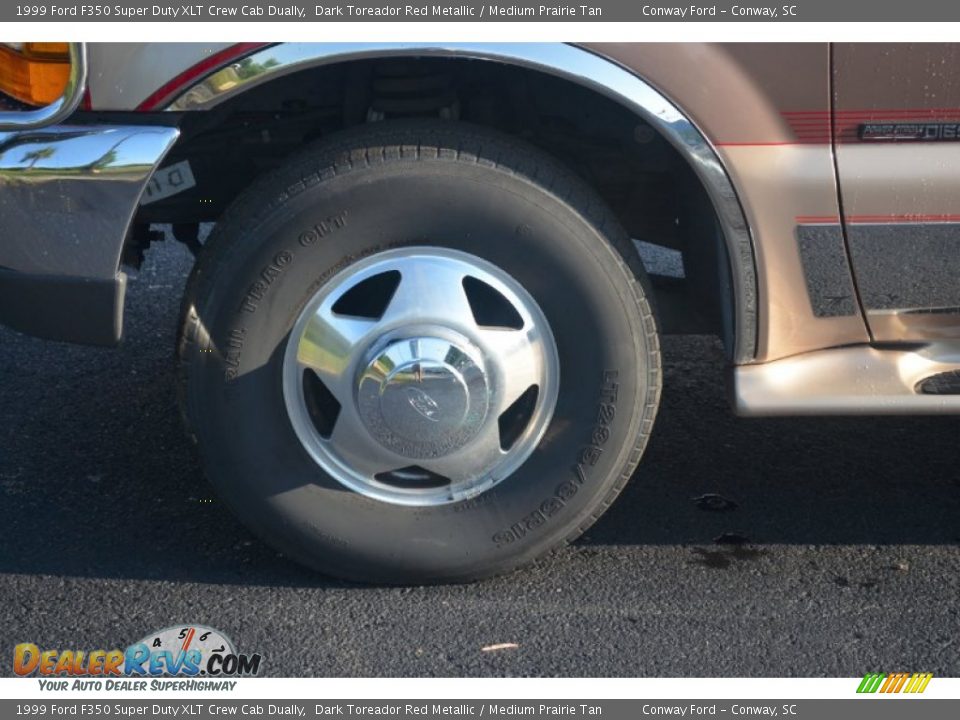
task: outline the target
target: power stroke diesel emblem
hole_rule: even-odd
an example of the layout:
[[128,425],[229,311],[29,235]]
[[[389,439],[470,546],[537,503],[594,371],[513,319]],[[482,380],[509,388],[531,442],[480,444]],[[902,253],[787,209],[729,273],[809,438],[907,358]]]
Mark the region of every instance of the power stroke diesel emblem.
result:
[[960,122],[934,122],[932,123],[870,123],[862,124],[859,129],[859,136],[862,141],[955,141],[960,140]]

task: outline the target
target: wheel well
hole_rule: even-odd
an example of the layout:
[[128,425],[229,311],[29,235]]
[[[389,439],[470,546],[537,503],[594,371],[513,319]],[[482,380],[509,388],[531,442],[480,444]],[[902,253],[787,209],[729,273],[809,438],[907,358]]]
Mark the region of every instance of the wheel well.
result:
[[711,200],[685,158],[654,128],[630,110],[594,90],[539,71],[501,63],[445,57],[400,57],[358,60],[308,69],[262,84],[207,111],[182,114],[181,137],[164,164],[189,160],[197,185],[191,189],[140,208],[125,258],[137,258],[151,235],[144,229],[152,223],[175,223],[178,238],[192,244],[195,223],[216,221],[226,207],[255,177],[282,164],[299,146],[344,128],[398,118],[430,117],[485,126],[522,138],[548,152],[574,170],[605,199],[631,237],[644,243],[640,247],[654,286],[654,300],[664,331],[717,334],[731,355],[734,347],[734,303],[730,264]]

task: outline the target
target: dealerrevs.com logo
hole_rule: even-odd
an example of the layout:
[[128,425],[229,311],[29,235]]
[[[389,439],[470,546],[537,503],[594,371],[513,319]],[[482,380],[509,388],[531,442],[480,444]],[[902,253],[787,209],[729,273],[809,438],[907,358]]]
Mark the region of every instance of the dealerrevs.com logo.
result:
[[[20,643],[14,647],[13,670],[17,676],[110,678],[121,677],[233,677],[258,675],[262,659],[260,654],[238,654],[231,640],[218,630],[200,625],[183,625],[169,627],[151,634],[124,649],[94,650],[54,649],[41,649],[36,643]],[[107,689],[141,689],[137,688],[117,687]]]

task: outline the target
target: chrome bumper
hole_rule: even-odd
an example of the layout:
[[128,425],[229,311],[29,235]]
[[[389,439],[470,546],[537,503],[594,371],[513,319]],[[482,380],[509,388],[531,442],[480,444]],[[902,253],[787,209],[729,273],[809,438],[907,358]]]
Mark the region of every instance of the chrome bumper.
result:
[[152,126],[58,126],[0,134],[0,323],[31,334],[53,339],[95,344],[113,344],[120,338],[125,276],[118,270],[122,248],[145,185],[180,133],[177,128]]

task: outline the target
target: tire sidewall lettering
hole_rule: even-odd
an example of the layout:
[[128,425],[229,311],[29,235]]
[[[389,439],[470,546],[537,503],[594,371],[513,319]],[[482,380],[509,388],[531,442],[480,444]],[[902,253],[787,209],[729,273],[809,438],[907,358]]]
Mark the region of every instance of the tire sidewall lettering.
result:
[[611,426],[616,416],[616,401],[619,394],[619,370],[605,370],[602,375],[601,393],[596,416],[589,443],[581,447],[572,468],[574,479],[565,481],[556,487],[552,495],[543,500],[538,508],[510,527],[494,533],[491,539],[498,547],[509,545],[541,527],[546,521],[560,513],[588,481],[588,470],[595,467],[603,454],[604,448],[611,436]]

